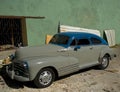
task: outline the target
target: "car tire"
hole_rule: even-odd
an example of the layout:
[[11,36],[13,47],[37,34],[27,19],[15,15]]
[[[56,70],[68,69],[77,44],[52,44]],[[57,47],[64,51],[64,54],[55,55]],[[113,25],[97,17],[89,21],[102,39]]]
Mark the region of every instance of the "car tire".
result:
[[103,70],[107,68],[109,64],[109,57],[106,55],[104,56],[100,59],[100,65],[97,67],[102,70]]
[[50,86],[53,82],[55,78],[55,75],[54,71],[50,68],[43,68],[45,69],[40,70],[36,77],[34,81],[34,84],[39,88],[44,88]]

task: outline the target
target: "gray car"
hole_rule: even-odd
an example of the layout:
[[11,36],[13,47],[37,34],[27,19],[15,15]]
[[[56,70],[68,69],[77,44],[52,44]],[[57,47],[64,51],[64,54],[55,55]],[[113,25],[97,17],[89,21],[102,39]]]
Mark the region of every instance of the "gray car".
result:
[[13,79],[24,82],[27,81],[34,81],[34,83],[37,87],[41,87],[42,88],[50,86],[55,79],[61,76],[63,76],[80,70],[86,68],[93,66],[98,66],[99,69],[104,69],[108,67],[109,63],[109,61],[113,56],[111,49],[109,48],[107,43],[105,40],[98,36],[93,34],[81,32],[62,32],[64,33],[59,33],[54,35],[49,44],[47,45],[32,47],[23,47],[16,50],[15,55],[13,59],[11,64],[6,67],[6,70],[9,76]]

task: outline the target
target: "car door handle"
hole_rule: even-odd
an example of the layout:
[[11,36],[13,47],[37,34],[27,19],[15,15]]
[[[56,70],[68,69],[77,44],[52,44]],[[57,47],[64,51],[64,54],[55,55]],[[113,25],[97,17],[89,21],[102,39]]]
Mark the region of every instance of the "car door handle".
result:
[[56,52],[65,52],[69,50],[67,49],[61,49]]
[[94,49],[92,48],[94,47],[90,47],[90,50]]

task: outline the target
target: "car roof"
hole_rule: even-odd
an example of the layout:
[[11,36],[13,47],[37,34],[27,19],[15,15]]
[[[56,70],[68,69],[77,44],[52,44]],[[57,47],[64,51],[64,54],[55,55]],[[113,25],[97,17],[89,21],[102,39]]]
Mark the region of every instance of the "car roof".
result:
[[[63,32],[56,34],[59,35],[64,35],[70,37],[71,39],[75,39],[73,38],[78,39],[84,39],[85,38],[90,39],[91,37],[99,39],[101,42],[100,44],[104,45],[108,45],[109,44],[105,41],[107,40],[105,40],[101,37],[97,35],[91,33],[83,32]],[[66,46],[62,46],[64,47],[68,47],[72,40],[70,40],[68,45]],[[93,45],[92,42],[91,45]]]
[[63,32],[59,34],[64,35],[71,37],[80,38],[86,37],[89,38],[89,37],[93,37],[102,38],[94,34],[83,32]]

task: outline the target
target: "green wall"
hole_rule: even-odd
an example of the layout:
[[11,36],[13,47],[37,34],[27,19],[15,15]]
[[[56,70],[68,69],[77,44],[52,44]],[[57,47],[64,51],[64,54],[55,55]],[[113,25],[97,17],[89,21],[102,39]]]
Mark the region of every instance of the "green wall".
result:
[[119,19],[120,13],[120,0],[0,0],[1,1],[0,6],[0,15],[7,15],[26,16],[45,16],[45,19],[26,19],[27,30],[28,44],[29,45],[37,45],[44,44],[45,42],[45,38],[46,34],[52,34],[50,35],[57,33],[58,24],[59,22],[64,25],[68,25],[87,28],[93,29],[97,29],[101,31],[101,33],[106,29],[112,29],[116,31],[116,43],[119,44],[120,44],[120,30],[119,32],[120,26],[120,17]]

